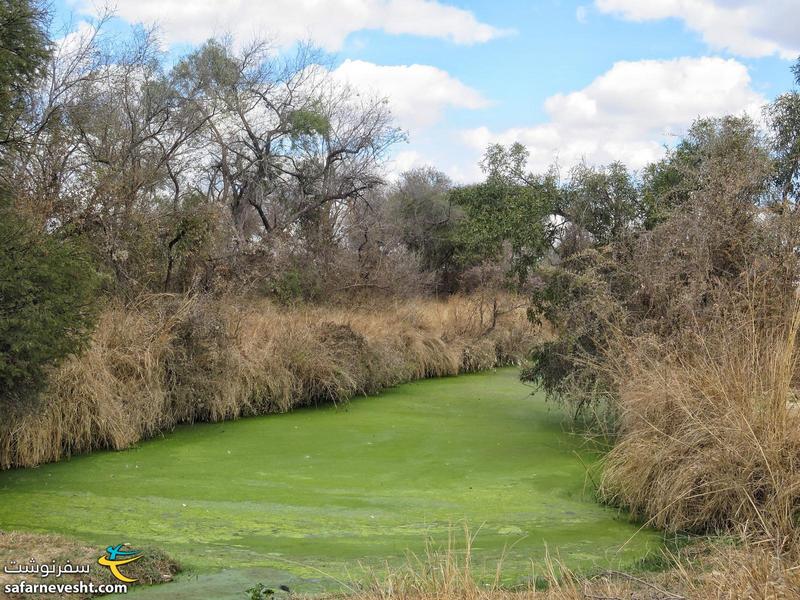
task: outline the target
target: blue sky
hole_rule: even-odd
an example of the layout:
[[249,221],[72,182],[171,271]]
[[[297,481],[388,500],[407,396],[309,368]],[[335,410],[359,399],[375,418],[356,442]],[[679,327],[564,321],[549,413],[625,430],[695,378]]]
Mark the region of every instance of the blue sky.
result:
[[[791,87],[790,64],[800,52],[800,30],[797,26],[796,0],[601,0],[569,1],[400,0],[117,0],[118,28],[137,22],[159,22],[164,43],[178,54],[212,35],[230,33],[239,40],[268,35],[287,47],[308,36],[335,57],[335,76],[388,97],[399,124],[409,132],[409,143],[395,149],[394,171],[421,164],[434,164],[461,182],[481,177],[477,165],[483,147],[490,142],[523,141],[531,151],[531,167],[543,169],[555,160],[564,169],[581,160],[601,164],[617,158],[637,168],[656,157],[699,116],[746,112],[757,117],[759,105]],[[58,19],[91,20],[97,9],[85,0],[56,0]]]

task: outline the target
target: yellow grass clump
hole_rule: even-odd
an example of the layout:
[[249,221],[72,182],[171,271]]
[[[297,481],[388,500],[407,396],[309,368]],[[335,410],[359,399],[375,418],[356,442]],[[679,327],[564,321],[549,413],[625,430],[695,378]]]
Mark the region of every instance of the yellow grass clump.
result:
[[215,299],[166,295],[148,297],[131,306],[110,305],[103,313],[89,349],[80,356],[72,357],[51,374],[47,389],[35,411],[6,415],[0,424],[0,468],[29,467],[100,448],[121,449],[181,423],[230,419],[250,415],[287,411],[298,406],[337,402],[413,379],[456,374],[516,363],[526,354],[535,334],[520,300],[507,296],[489,303],[480,297],[455,297],[446,301],[422,300],[385,305],[371,310],[313,307],[282,308],[268,302],[234,298]]
[[754,310],[745,309],[718,322],[708,331],[682,343],[672,352],[639,344],[619,352],[626,355],[619,377],[620,434],[616,445],[606,457],[600,492],[604,500],[629,508],[658,528],[718,533],[738,532],[755,543],[771,545],[779,555],[783,548],[796,546],[800,505],[800,419],[794,382],[797,371],[797,335],[800,324],[800,305],[794,307],[787,318],[776,324],[757,318]]
[[481,572],[474,567],[471,552],[473,539],[467,532],[467,542],[464,550],[456,550],[452,543],[441,549],[430,547],[424,556],[410,555],[405,565],[380,576],[368,572],[364,582],[355,581],[338,600],[691,600],[791,600],[800,597],[800,568],[790,556],[776,557],[770,549],[699,541],[678,551],[663,550],[660,570],[629,573],[611,570],[582,575],[570,571],[557,557],[549,556],[541,566],[532,565],[527,583],[511,587],[501,585],[502,558],[498,559],[494,573]]

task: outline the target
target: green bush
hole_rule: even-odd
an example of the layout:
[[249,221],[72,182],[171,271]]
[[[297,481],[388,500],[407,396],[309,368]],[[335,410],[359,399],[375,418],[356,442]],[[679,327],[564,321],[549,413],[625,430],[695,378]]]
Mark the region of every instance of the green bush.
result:
[[65,357],[80,350],[88,341],[95,321],[98,289],[100,278],[84,251],[77,242],[62,239],[59,235],[39,232],[10,209],[0,207],[0,405],[7,406],[31,399],[43,384],[47,367],[56,364]]

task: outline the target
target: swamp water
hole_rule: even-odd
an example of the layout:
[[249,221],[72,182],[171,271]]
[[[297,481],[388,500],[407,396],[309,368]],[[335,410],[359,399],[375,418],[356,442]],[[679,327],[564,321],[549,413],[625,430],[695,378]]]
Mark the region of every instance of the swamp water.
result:
[[300,591],[341,590],[341,585],[362,579],[366,569],[405,562],[408,550],[423,556],[427,539],[435,546],[446,545],[450,537],[463,548],[465,523],[474,536],[472,560],[477,570],[493,574],[497,559],[503,556],[504,582],[512,584],[526,580],[548,551],[574,569],[617,568],[633,563],[662,543],[658,533],[640,528],[592,499],[584,465],[597,460],[579,437],[564,432],[561,414],[519,381],[515,368],[494,372],[420,381],[400,386],[373,397],[356,399],[344,406],[309,409],[230,422],[187,426],[123,452],[99,452],[39,468],[0,472],[0,528],[64,533],[102,548],[120,543],[159,547],[180,561],[186,571],[174,583],[148,588],[132,588],[128,596],[139,598],[245,598],[243,591],[259,581],[276,588],[282,583]]

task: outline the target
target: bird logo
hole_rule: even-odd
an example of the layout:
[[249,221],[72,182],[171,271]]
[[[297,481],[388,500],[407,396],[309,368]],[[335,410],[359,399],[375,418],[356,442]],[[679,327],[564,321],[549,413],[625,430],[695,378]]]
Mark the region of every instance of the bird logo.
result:
[[116,546],[110,546],[106,548],[106,554],[100,557],[97,562],[101,565],[109,568],[114,577],[120,581],[127,583],[132,583],[138,580],[127,577],[118,570],[120,566],[126,565],[138,560],[142,557],[140,551],[136,550],[123,550],[123,543]]

